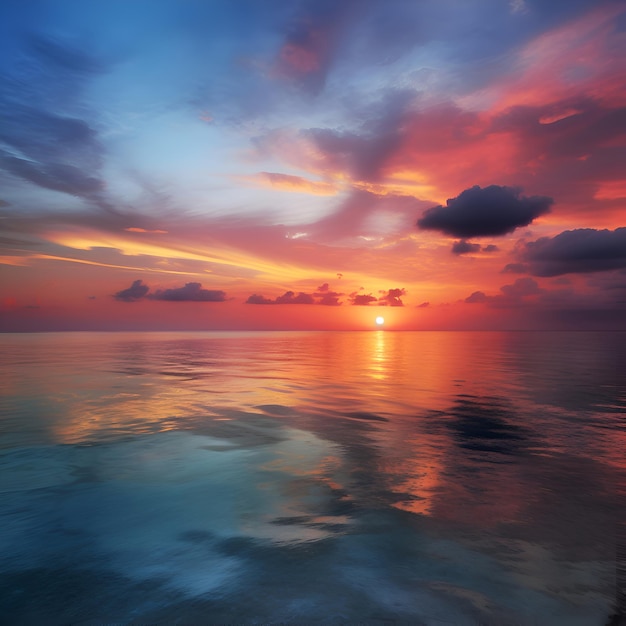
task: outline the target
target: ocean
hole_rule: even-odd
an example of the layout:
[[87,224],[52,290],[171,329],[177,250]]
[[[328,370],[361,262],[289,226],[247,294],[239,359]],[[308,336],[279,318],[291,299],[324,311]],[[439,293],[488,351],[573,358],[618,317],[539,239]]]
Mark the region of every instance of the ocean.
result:
[[0,622],[8,624],[405,624],[447,626],[605,626],[618,612],[623,581],[626,466],[626,332],[377,332],[92,333],[8,334],[0,336]]

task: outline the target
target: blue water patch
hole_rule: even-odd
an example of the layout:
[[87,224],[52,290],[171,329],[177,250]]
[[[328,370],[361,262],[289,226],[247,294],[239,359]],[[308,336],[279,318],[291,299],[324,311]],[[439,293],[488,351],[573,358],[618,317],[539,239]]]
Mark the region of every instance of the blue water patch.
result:
[[[587,422],[582,414],[532,398],[532,386],[520,385],[515,369],[503,381],[502,371],[454,367],[431,351],[430,370],[421,370],[406,345],[419,346],[421,360],[429,354],[423,337],[398,334],[388,347],[387,377],[369,367],[354,336],[330,335],[349,370],[344,377],[329,385],[324,352],[315,353],[318,338],[294,334],[293,353],[305,355],[300,363],[286,362],[282,380],[260,369],[273,338],[254,336],[264,350],[258,358],[239,336],[233,345],[219,338],[226,352],[222,362],[214,344],[210,359],[223,365],[219,389],[210,376],[165,376],[175,354],[182,371],[202,367],[206,339],[181,344],[162,339],[133,354],[138,369],[130,373],[118,364],[129,357],[123,343],[80,347],[100,356],[80,367],[75,354],[55,353],[55,385],[25,368],[15,376],[4,407],[22,407],[21,413],[3,413],[0,434],[0,607],[5,622],[18,624],[117,623],[391,623],[511,626],[604,626],[615,605],[615,528],[620,515],[618,460],[603,433],[618,437],[612,413],[601,429],[602,412]],[[467,339],[468,354],[473,353],[477,339],[475,334]],[[431,377],[429,371],[447,367],[445,377]]]

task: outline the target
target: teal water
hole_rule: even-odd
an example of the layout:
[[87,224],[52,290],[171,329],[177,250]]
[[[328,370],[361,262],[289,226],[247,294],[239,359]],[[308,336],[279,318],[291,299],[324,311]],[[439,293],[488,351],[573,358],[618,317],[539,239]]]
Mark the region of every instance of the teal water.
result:
[[0,335],[0,616],[9,624],[206,624],[327,623],[528,626],[604,626],[619,609],[615,604],[622,578],[617,557],[623,544],[626,426],[626,333],[492,333],[375,331],[347,333],[72,333]]

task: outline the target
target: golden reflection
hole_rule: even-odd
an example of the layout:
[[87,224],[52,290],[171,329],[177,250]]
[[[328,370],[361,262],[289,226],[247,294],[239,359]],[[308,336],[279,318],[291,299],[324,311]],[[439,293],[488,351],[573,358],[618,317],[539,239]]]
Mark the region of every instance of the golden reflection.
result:
[[399,496],[399,500],[392,505],[396,508],[416,514],[427,515],[433,514],[434,505],[441,482],[441,474],[443,469],[443,460],[434,458],[428,459],[416,459],[408,460],[397,468],[397,474],[406,477],[395,489]]
[[370,371],[372,377],[379,380],[384,380],[388,377],[387,368],[387,358],[385,339],[386,333],[381,330],[377,330],[374,335],[374,344],[372,352]]
[[[394,422],[403,421],[402,414],[413,415],[423,407],[433,410],[446,410],[450,405],[451,398],[471,387],[474,393],[488,393],[472,343],[461,341],[466,336],[453,333],[405,333],[376,330],[367,332],[286,334],[282,336],[235,336],[226,343],[219,337],[201,339],[190,348],[189,362],[180,360],[177,349],[188,349],[185,341],[174,335],[160,334],[158,342],[152,335],[127,337],[118,344],[111,345],[107,335],[92,336],[94,350],[102,355],[97,370],[53,369],[31,363],[10,378],[14,388],[10,393],[47,397],[53,413],[46,421],[46,430],[66,444],[116,432],[152,432],[174,428],[189,419],[214,421],[231,418],[230,409],[256,414],[260,411],[279,419],[292,420],[306,409],[360,411],[382,415],[395,414]],[[71,336],[63,336],[64,350],[75,351],[76,362],[90,358],[78,340],[68,345]],[[162,363],[169,350],[173,360],[166,366],[155,368],[155,363]],[[377,436],[390,438],[393,431],[380,431]],[[36,388],[26,392],[26,381],[32,381]],[[74,381],[71,389],[62,383],[68,377]],[[248,350],[257,355],[255,362],[247,358]],[[58,344],[50,339],[51,355]],[[395,445],[393,441],[385,441],[383,445]],[[94,386],[92,375],[98,379]]]

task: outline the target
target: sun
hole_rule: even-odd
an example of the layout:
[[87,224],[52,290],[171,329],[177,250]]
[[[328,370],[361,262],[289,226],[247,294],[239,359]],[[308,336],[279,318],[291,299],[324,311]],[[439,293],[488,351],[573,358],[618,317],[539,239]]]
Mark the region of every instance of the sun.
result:
[[376,316],[375,322],[378,326],[382,326],[383,325],[385,321],[383,317],[382,316],[378,316],[377,318]]

